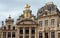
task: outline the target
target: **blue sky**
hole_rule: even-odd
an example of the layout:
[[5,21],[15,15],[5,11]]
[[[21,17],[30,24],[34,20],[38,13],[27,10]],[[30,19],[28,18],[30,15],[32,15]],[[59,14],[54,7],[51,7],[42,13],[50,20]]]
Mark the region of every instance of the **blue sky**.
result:
[[[50,0],[0,0],[0,25],[1,27],[1,22],[2,20],[5,21],[6,17],[7,19],[10,14],[13,19],[14,17],[15,22],[17,18],[22,14],[23,14],[23,12],[25,4],[27,4],[31,5],[31,9],[33,14],[36,15],[37,13],[38,8],[44,7],[43,6],[47,3],[52,1]],[[60,11],[60,0],[55,0],[53,1],[56,6],[57,4],[57,6]]]

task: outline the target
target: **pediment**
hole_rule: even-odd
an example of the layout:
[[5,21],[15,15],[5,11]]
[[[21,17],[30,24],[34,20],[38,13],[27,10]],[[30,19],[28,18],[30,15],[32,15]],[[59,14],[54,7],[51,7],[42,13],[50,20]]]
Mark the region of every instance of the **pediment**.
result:
[[24,24],[36,24],[38,23],[32,20],[22,20],[18,22],[17,25]]

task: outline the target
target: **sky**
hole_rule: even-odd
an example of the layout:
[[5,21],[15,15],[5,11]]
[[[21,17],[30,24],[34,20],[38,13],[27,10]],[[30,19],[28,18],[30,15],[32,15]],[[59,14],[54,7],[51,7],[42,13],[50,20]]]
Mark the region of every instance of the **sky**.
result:
[[[14,20],[16,23],[16,21],[21,14],[23,14],[24,7],[27,3],[28,4],[31,6],[32,14],[37,15],[37,10],[45,5],[46,3],[51,2],[53,1],[51,0],[0,0],[0,27],[3,25],[1,25],[2,23],[1,22],[7,20],[5,19],[9,17],[10,14],[11,16]],[[60,10],[60,0],[53,0],[54,4],[56,5],[59,10]]]

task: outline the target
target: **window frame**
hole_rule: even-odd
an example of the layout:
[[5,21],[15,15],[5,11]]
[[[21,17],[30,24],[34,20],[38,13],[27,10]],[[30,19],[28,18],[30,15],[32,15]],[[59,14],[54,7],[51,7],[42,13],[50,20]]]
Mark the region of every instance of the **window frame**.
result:
[[11,25],[8,25],[8,30],[11,30]]
[[45,20],[45,26],[48,26],[48,20]]
[[51,38],[55,38],[55,32],[51,32]]
[[55,19],[51,19],[51,25],[55,25]]
[[15,32],[12,32],[12,37],[16,37],[16,36]]
[[43,23],[42,22],[44,21],[39,21],[39,25],[41,28]]

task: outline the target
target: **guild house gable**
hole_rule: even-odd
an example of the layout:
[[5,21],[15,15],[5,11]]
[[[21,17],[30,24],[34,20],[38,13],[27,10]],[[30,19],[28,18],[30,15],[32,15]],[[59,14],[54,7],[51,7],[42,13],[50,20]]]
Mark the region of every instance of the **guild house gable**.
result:
[[[50,3],[46,3],[43,7],[38,9],[37,14],[37,16],[34,16],[34,14],[32,14],[32,10],[30,8],[31,6],[27,4],[25,5],[25,9],[23,10],[23,14],[20,15],[15,24],[14,23],[14,19],[11,18],[11,16],[7,17],[9,18],[4,21],[2,21],[2,27],[0,29],[0,38],[60,38],[60,12],[56,5],[52,2],[48,2]],[[5,23],[4,24],[4,22],[5,22]]]

